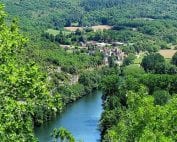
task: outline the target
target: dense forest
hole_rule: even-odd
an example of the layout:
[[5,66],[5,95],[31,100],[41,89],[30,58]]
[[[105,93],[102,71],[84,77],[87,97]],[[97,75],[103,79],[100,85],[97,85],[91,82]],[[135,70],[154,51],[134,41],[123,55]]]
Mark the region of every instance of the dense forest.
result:
[[[11,141],[18,142],[33,142],[38,141],[34,134],[34,126],[38,126],[50,120],[68,104],[73,102],[99,88],[103,89],[103,112],[100,121],[101,141],[106,142],[169,142],[173,142],[177,141],[176,123],[177,107],[176,103],[177,85],[177,53],[168,58],[161,55],[159,51],[164,49],[177,51],[177,4],[176,0],[167,0],[169,1],[158,0],[94,0],[0,0],[0,42],[0,92],[1,96],[0,123],[0,141],[5,142]],[[94,45],[82,48],[81,44],[86,44],[90,42],[106,43],[106,49],[116,48],[114,44],[118,42],[122,44],[117,48],[126,55],[120,64],[115,63],[115,56],[111,55],[108,58],[108,64],[104,64],[105,55]],[[75,141],[71,133],[63,128],[59,129],[55,129],[52,136],[57,139],[61,133],[66,134],[68,141],[73,142]],[[97,25],[106,25],[112,27],[107,30],[95,30],[91,27]],[[70,31],[65,29],[65,27],[80,27],[75,31]]]
[[117,24],[124,21],[131,20],[138,20],[138,18],[160,19],[162,20],[167,19],[176,20],[176,12],[175,10],[177,5],[175,0],[163,1],[162,0],[156,1],[151,0],[145,1],[133,0],[135,1],[127,0],[66,0],[68,1],[62,0],[45,0],[40,1],[36,0],[31,1],[27,0],[26,1],[14,0],[15,1],[10,0],[6,1],[7,0],[1,0],[1,2],[5,3],[7,10],[11,16],[19,16],[23,23],[22,24],[29,30],[35,25],[39,25],[36,27],[49,26],[56,26],[54,27],[60,26],[69,25],[73,22],[77,22],[81,25],[86,25],[102,23],[103,24]]

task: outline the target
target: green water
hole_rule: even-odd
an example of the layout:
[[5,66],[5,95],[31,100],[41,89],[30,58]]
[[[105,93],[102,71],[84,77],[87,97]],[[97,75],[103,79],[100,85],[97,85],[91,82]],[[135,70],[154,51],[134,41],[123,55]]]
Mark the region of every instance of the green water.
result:
[[98,129],[99,120],[101,116],[102,111],[102,101],[101,99],[102,93],[101,91],[97,91],[91,95],[86,96],[79,100],[71,104],[69,104],[63,112],[51,121],[45,124],[40,127],[35,128],[35,133],[40,142],[50,142],[53,140],[50,136],[50,134],[54,128],[64,127],[70,131],[74,136],[77,140],[81,140],[85,142],[98,142],[100,138],[100,132]]

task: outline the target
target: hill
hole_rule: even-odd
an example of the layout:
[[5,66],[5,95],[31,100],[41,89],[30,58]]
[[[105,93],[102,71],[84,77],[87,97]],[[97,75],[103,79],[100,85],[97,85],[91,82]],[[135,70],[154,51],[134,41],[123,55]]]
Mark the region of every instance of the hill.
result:
[[[0,4],[0,64],[0,93],[2,97],[1,101],[0,120],[0,137],[1,141],[37,141],[33,133],[33,126],[38,125],[50,120],[52,116],[61,111],[65,105],[76,100],[81,97],[90,93],[100,85],[104,88],[103,103],[104,110],[100,122],[100,128],[103,142],[111,141],[112,142],[120,141],[131,142],[138,141],[143,142],[149,139],[152,141],[177,141],[176,128],[176,117],[177,69],[177,52],[172,58],[167,60],[157,52],[161,49],[172,49],[176,52],[177,44],[177,0],[171,0],[166,1],[160,0],[0,0],[6,6],[6,10],[9,14],[8,18],[5,17],[3,8]],[[119,66],[115,64],[115,55],[114,53],[124,55],[123,65]],[[20,32],[26,33],[31,40],[27,45],[27,39],[23,37]],[[16,19],[12,21],[13,17],[18,17],[21,30],[19,33]],[[109,67],[105,67],[104,60],[106,55]],[[139,57],[136,65],[130,65],[135,63],[136,57]],[[98,27],[105,27],[98,31]],[[83,30],[76,30],[77,27]],[[98,48],[103,45],[104,47]]]
[[144,20],[163,19],[167,19],[176,20],[177,19],[176,15],[177,15],[176,9],[177,5],[177,2],[174,0],[165,1],[161,0],[156,1],[152,0],[147,0],[149,1],[143,0],[144,1],[137,0],[131,1],[133,0],[66,0],[39,0],[41,1],[35,0],[27,0],[23,1],[19,0],[1,0],[1,2],[5,4],[7,10],[12,17],[16,16],[20,17],[24,30],[30,30],[34,28],[45,27],[53,27],[58,28],[64,26],[68,26],[74,23],[78,23],[79,26],[84,25],[84,26],[100,24],[109,24],[113,25],[120,21],[131,20],[135,19]]

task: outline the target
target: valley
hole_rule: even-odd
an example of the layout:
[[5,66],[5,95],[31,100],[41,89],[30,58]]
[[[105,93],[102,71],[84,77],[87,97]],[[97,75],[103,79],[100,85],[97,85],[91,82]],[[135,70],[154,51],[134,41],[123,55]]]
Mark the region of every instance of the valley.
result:
[[98,141],[105,142],[173,142],[177,141],[176,125],[177,105],[177,47],[177,2],[174,0],[165,1],[161,0],[156,1],[152,0],[145,1],[133,0],[33,0],[0,0],[0,93],[1,97],[0,102],[0,140],[3,142],[47,142],[51,141],[76,142],[80,140],[86,142],[94,142]]

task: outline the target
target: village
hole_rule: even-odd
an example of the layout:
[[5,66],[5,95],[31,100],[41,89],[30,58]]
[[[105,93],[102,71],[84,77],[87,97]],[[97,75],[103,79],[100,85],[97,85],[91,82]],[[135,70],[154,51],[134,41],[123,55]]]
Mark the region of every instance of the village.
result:
[[108,58],[110,57],[114,57],[114,62],[119,65],[121,65],[123,60],[126,56],[126,54],[122,51],[120,47],[123,46],[125,46],[125,43],[119,42],[113,42],[109,43],[103,42],[92,41],[88,41],[84,43],[82,42],[79,43],[79,46],[67,45],[61,45],[59,46],[66,50],[67,51],[71,53],[74,53],[79,51],[83,53],[85,53],[89,55],[93,55],[97,52],[102,53],[104,59],[103,60],[103,64],[108,65]]

